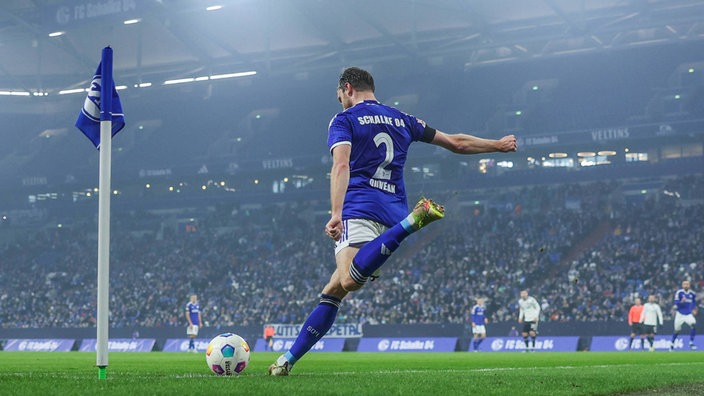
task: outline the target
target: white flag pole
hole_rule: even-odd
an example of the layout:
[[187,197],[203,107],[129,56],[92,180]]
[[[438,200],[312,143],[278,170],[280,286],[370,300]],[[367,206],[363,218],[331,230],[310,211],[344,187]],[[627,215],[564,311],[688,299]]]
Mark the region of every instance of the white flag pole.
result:
[[101,139],[100,154],[99,191],[98,228],[98,248],[97,313],[97,327],[96,364],[99,369],[99,379],[106,379],[106,368],[108,364],[109,292],[109,267],[110,233],[110,206],[111,184],[111,141],[112,121],[100,121],[100,128]]
[[103,49],[102,60],[101,83],[101,95],[100,100],[101,106],[100,137],[99,190],[98,229],[97,311],[96,365],[99,370],[98,375],[100,379],[106,379],[107,375],[106,371],[108,364],[109,297],[109,265],[110,243],[110,211],[111,175],[112,109],[112,49],[107,47]]

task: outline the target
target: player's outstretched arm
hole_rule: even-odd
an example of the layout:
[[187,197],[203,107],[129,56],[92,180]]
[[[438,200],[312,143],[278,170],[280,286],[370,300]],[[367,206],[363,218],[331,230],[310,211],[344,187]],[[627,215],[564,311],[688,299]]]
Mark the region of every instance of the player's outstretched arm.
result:
[[439,131],[437,131],[433,140],[431,143],[442,147],[455,153],[462,154],[474,154],[496,152],[512,152],[517,150],[517,143],[515,135],[507,135],[498,140],[494,139],[486,139],[466,134],[449,134]]

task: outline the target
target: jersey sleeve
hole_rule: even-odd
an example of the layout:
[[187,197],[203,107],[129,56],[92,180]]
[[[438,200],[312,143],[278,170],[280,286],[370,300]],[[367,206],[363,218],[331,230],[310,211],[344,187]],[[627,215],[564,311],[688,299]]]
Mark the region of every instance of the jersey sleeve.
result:
[[412,137],[413,141],[421,141],[427,143],[431,143],[435,136],[436,130],[430,127],[422,120],[414,116],[410,115],[406,115],[407,119],[406,121]]
[[328,132],[328,146],[330,153],[337,146],[343,144],[347,144],[351,145],[352,141],[352,127],[348,118],[342,113],[338,113],[330,122]]
[[681,301],[681,300],[684,296],[684,292],[682,291],[678,291],[677,293],[676,291],[674,302],[675,306],[679,308],[684,305]]

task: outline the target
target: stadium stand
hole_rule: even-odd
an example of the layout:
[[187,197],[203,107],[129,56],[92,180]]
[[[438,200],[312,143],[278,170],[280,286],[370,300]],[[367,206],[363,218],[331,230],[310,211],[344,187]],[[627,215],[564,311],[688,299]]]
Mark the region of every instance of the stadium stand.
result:
[[[460,199],[464,192],[446,191],[436,198],[447,203],[449,215],[426,233],[414,235],[385,267],[381,278],[345,301],[338,321],[385,324],[465,323],[475,297],[486,296],[492,322],[515,321],[518,291],[527,287],[543,306],[543,320],[558,322],[624,320],[634,296],[658,295],[666,316],[670,315],[669,298],[682,279],[691,278],[697,291],[704,287],[704,224],[700,220],[704,215],[704,179],[699,175],[675,178],[526,187],[484,192],[486,199],[478,206]],[[239,207],[238,211],[217,210],[180,223],[174,216],[125,211],[114,213],[111,261],[111,324],[115,327],[183,327],[183,307],[190,292],[198,292],[208,326],[222,326],[301,322],[333,265],[331,242],[322,234],[325,201],[295,202]],[[3,264],[0,280],[0,328],[91,327],[95,324],[96,224],[90,221],[63,227],[17,233],[18,237],[0,247]],[[644,183],[660,186],[644,195],[638,187]]]

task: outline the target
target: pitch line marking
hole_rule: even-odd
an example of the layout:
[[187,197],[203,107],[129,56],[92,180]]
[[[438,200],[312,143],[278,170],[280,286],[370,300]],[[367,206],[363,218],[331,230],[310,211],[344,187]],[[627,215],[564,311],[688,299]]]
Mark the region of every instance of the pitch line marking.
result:
[[[636,367],[645,365],[643,364],[636,364],[629,363],[625,364],[611,364],[568,366],[542,366],[520,367],[507,367],[485,368],[452,369],[426,370],[411,369],[407,370],[384,370],[376,371],[377,374],[390,374],[394,375],[407,373],[412,374],[445,373],[489,372],[512,371],[530,370],[551,369],[561,369],[566,370],[586,368],[608,369],[622,367]],[[671,362],[669,363],[661,363],[647,364],[651,366],[680,366],[702,365],[704,362]],[[360,372],[338,372],[333,375],[358,375]],[[301,373],[300,375],[319,375],[315,373]]]

